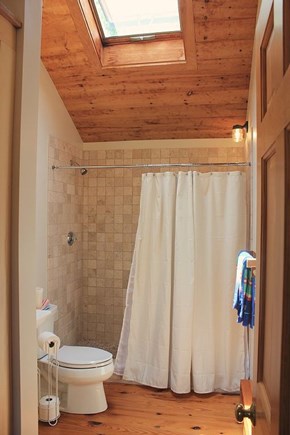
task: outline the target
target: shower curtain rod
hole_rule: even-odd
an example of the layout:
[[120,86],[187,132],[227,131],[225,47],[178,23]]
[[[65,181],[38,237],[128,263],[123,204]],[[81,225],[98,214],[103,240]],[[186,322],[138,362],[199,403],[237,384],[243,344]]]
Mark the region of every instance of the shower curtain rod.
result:
[[213,166],[251,166],[251,162],[223,162],[219,163],[215,162],[211,163],[204,162],[196,163],[189,162],[187,163],[167,163],[145,164],[123,165],[81,165],[77,166],[73,165],[69,166],[60,166],[52,165],[52,169],[76,169],[80,170],[97,169],[108,169],[137,168],[152,168],[175,167],[190,167]]

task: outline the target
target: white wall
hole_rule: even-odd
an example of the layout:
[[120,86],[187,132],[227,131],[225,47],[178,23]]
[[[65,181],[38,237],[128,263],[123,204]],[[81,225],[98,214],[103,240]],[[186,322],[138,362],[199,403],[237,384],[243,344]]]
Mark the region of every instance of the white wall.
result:
[[50,77],[43,64],[41,63],[39,85],[39,109],[38,128],[37,151],[37,173],[36,196],[37,200],[36,205],[36,267],[36,275],[37,285],[43,287],[46,291],[47,285],[47,206],[48,202],[47,198],[48,186],[48,145],[50,136],[55,137],[71,144],[76,145],[82,148],[82,141],[56,89]]

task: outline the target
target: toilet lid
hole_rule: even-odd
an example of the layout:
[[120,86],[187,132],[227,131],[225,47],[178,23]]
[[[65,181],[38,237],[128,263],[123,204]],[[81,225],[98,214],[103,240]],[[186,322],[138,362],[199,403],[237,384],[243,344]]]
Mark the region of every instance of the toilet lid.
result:
[[112,355],[111,353],[101,349],[93,347],[73,346],[63,346],[58,350],[57,360],[60,366],[64,367],[73,368],[88,368],[104,366],[112,361]]

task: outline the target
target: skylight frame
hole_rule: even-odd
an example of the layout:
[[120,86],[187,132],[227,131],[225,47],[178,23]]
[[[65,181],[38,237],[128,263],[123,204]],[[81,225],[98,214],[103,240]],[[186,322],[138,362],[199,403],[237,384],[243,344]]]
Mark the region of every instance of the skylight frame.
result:
[[88,57],[90,64],[94,66],[98,72],[106,73],[106,71],[125,69],[129,71],[138,70],[142,67],[148,68],[152,70],[166,68],[166,70],[189,69],[193,71],[197,71],[197,60],[193,14],[193,7],[192,0],[178,0],[178,4],[181,33],[178,38],[171,39],[144,41],[141,43],[127,43],[113,44],[104,46],[101,37],[93,12],[90,0],[67,0],[68,6],[75,25]]
[[155,41],[164,41],[174,39],[179,39],[182,37],[181,20],[179,6],[179,0],[178,3],[178,14],[180,30],[176,31],[163,31],[157,32],[139,33],[127,35],[117,36],[106,36],[104,32],[102,23],[96,6],[94,0],[89,0],[92,12],[104,47],[107,46],[121,44],[135,43]]

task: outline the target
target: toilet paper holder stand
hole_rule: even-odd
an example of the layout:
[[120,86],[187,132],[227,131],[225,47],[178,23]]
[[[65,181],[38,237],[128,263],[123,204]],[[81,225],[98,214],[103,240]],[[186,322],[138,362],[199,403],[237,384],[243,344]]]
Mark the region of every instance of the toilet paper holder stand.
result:
[[[48,423],[51,426],[55,426],[58,422],[60,415],[59,407],[60,403],[58,395],[58,371],[57,354],[59,343],[48,339],[47,343],[45,343],[46,348],[48,351],[47,374],[47,394],[41,397],[41,373],[38,368],[38,417],[40,421]],[[55,368],[55,379],[53,379],[53,371]],[[53,382],[55,387],[53,392]]]

